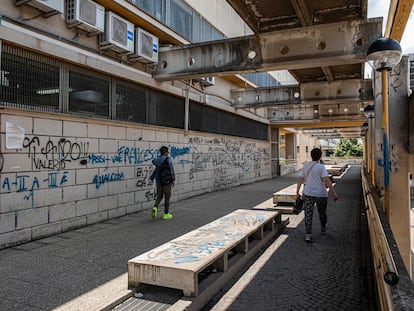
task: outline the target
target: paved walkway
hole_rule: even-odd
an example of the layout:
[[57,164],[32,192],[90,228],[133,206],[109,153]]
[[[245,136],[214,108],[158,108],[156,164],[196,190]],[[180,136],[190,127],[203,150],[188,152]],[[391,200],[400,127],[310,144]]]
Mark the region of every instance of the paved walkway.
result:
[[373,285],[371,281],[371,269],[369,265],[367,226],[361,210],[362,196],[359,167],[351,167],[343,178],[335,184],[335,189],[341,199],[337,205],[329,198],[328,209],[328,220],[329,226],[327,235],[321,235],[319,220],[316,213],[314,217],[313,233],[314,243],[310,244],[304,242],[305,230],[303,213],[293,218],[289,226],[284,232],[231,288],[216,302],[212,302],[204,310],[309,310],[376,310],[374,303]]
[[[126,290],[127,260],[240,208],[248,209],[269,199],[272,193],[295,183],[297,175],[290,175],[222,191],[207,194],[173,203],[171,211],[175,217],[170,221],[152,220],[149,216],[149,211],[123,217],[0,251],[0,310],[51,310],[55,309],[90,310],[89,306],[76,304],[79,298],[90,296],[98,303],[102,300],[97,289],[113,286]],[[339,206],[329,200],[328,212],[329,230],[327,235],[320,235],[320,225],[315,212],[314,233],[314,243],[308,245],[304,240],[303,215],[291,216],[291,223],[284,233],[265,252],[243,277],[235,278],[234,286],[223,296],[224,292],[206,306],[206,310],[372,310],[372,288],[368,266],[366,225],[361,214],[361,200],[360,167],[350,167],[347,173],[335,186],[340,198]]]

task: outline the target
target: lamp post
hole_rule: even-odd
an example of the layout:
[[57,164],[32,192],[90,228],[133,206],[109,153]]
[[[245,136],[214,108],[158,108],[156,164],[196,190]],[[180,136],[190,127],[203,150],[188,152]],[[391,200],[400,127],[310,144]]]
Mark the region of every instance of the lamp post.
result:
[[367,121],[361,126],[361,137],[365,137],[364,150],[363,149],[364,161],[364,166],[365,170],[369,173],[370,169],[369,154],[369,150],[368,129],[369,125]]
[[[369,144],[369,148],[368,152],[369,156],[369,173],[370,171],[372,185],[375,185],[375,160],[374,139],[374,127],[373,120],[375,116],[375,109],[374,105],[370,104],[371,105],[367,105],[364,109],[364,114],[368,121]],[[368,141],[368,137],[366,137],[367,139]]]
[[395,39],[381,37],[372,43],[368,49],[367,56],[369,64],[377,71],[381,72],[382,88],[382,106],[383,110],[382,123],[381,127],[384,131],[383,135],[384,169],[384,186],[385,190],[384,205],[385,210],[388,220],[390,215],[389,207],[390,203],[389,186],[389,173],[390,169],[389,148],[389,123],[388,96],[389,98],[388,89],[388,72],[400,62],[402,55],[401,45]]

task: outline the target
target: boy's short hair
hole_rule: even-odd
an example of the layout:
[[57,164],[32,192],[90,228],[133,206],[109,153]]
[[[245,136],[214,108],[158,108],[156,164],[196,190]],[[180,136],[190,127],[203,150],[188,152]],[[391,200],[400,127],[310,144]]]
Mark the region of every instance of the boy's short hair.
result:
[[315,148],[311,150],[311,157],[313,161],[315,161],[320,160],[322,156],[322,152],[320,148]]
[[162,155],[166,153],[168,153],[168,147],[164,146],[163,145],[160,149],[160,154]]

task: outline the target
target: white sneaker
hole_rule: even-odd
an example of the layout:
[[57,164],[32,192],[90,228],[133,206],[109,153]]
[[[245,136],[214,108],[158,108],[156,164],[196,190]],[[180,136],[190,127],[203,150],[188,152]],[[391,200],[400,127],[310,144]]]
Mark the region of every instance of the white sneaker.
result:
[[311,243],[312,241],[312,235],[310,234],[306,234],[306,236],[305,240],[307,243]]

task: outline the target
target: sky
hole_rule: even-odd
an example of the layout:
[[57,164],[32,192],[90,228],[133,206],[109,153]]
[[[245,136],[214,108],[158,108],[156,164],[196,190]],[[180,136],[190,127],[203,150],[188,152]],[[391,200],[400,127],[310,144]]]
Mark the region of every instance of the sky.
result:
[[[384,33],[387,20],[390,3],[390,0],[368,0],[368,18],[379,17],[383,17],[383,33]],[[414,8],[412,8],[409,19],[406,26],[403,36],[400,43],[404,55],[405,54],[414,53]]]

